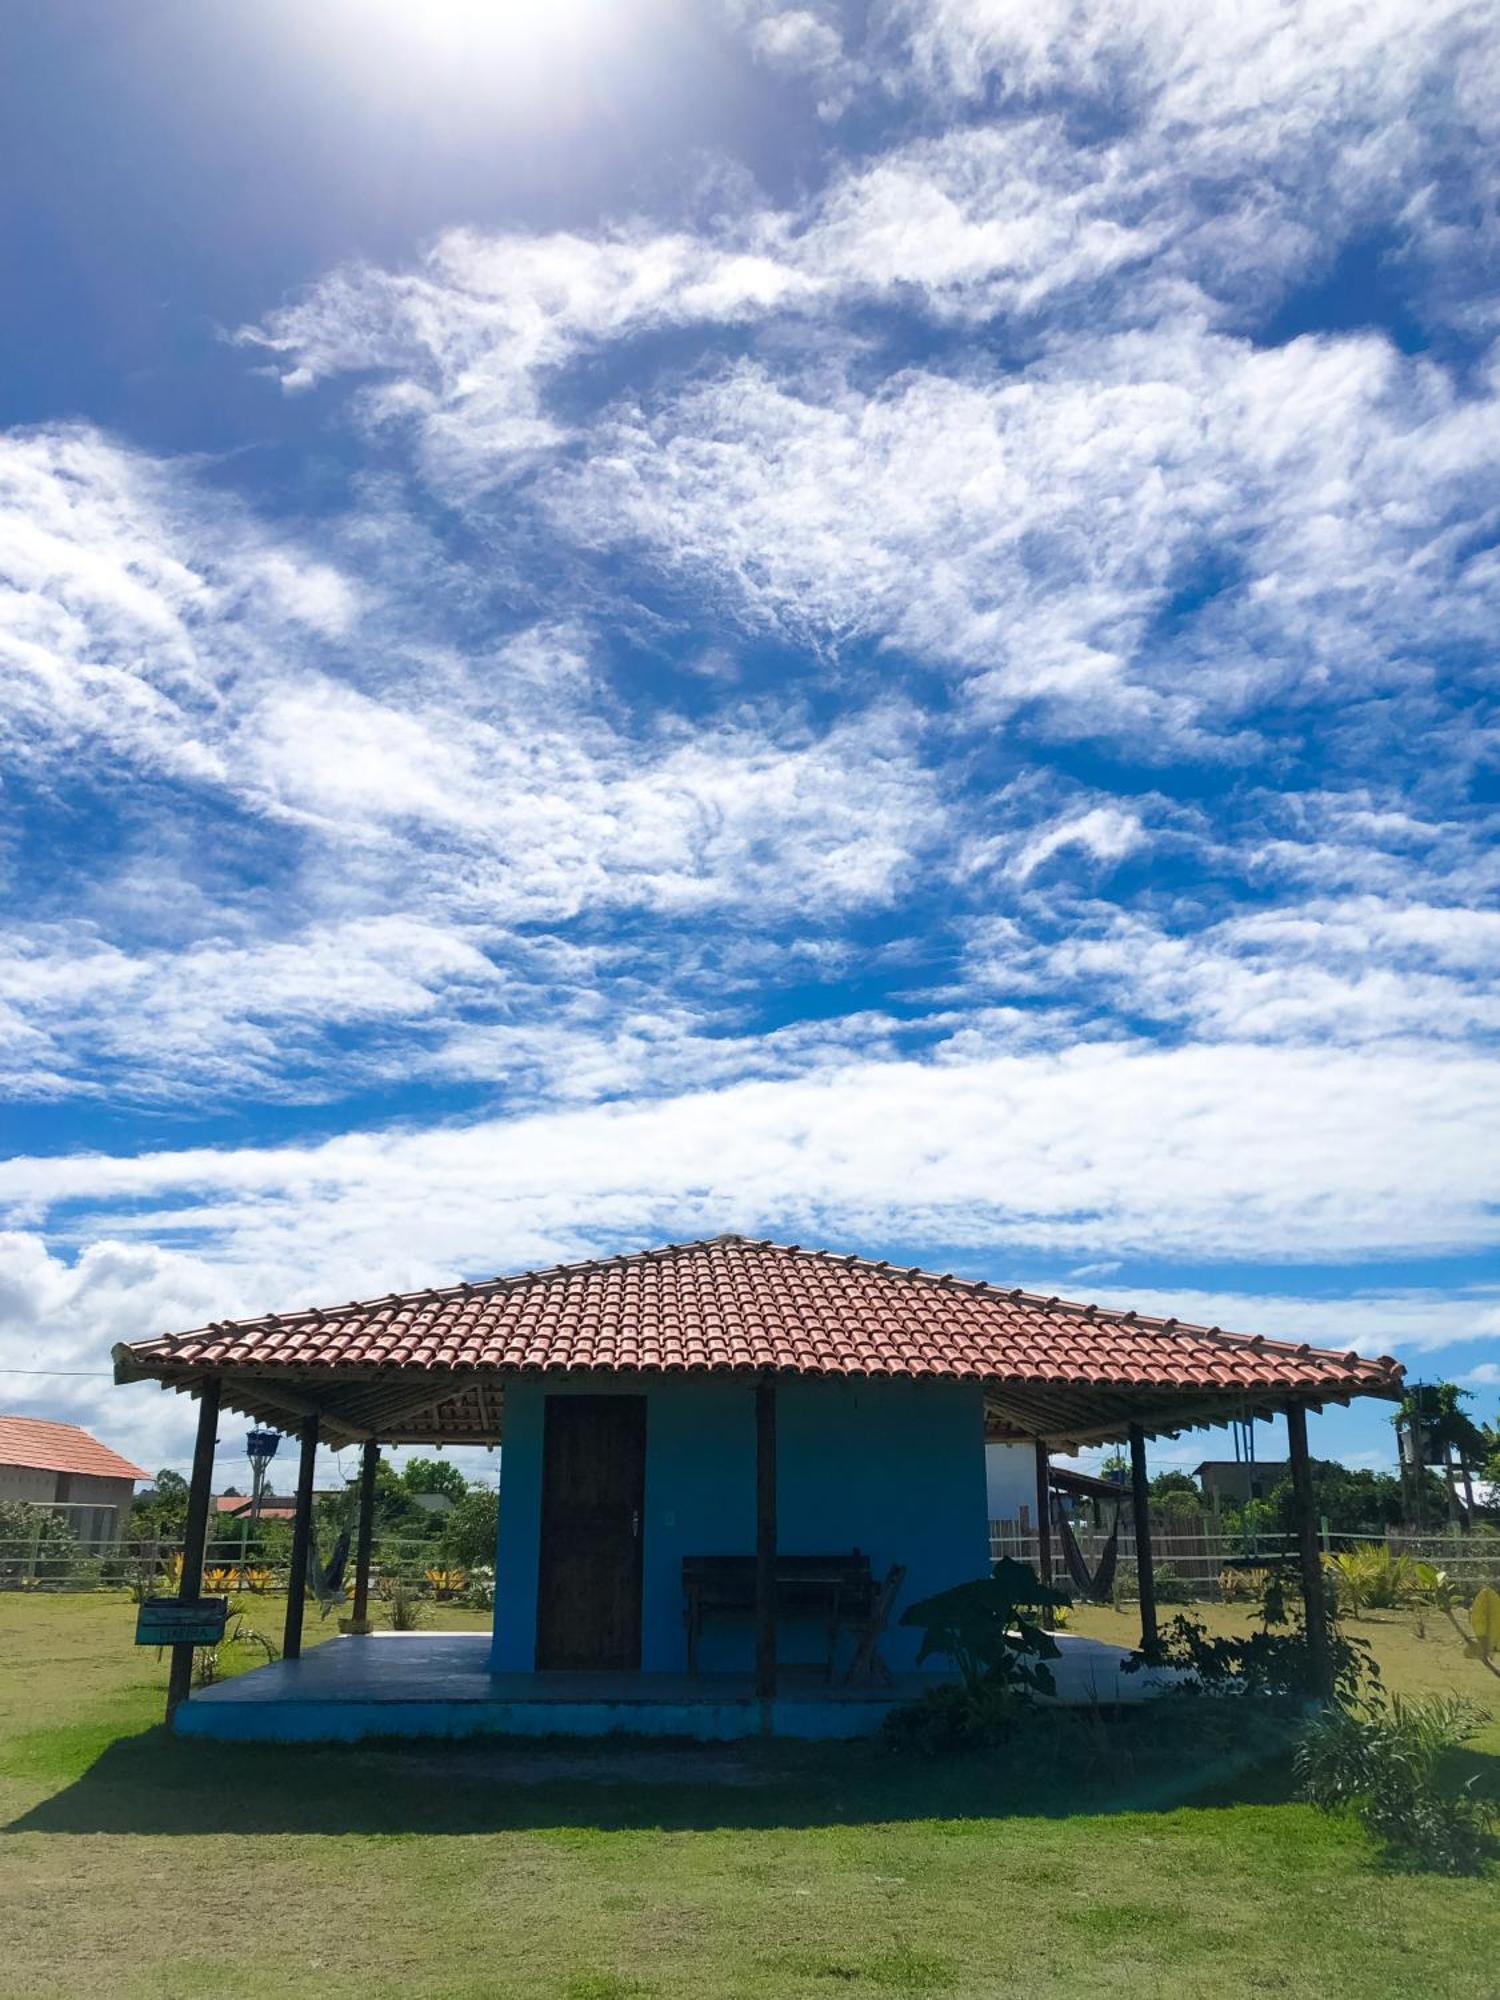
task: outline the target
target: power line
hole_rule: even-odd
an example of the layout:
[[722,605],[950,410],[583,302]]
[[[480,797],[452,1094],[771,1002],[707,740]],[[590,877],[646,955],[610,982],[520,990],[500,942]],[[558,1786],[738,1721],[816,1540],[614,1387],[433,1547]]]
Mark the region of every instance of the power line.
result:
[[36,1369],[0,1367],[0,1374],[11,1376],[25,1376],[80,1379],[84,1378],[113,1380],[113,1371],[80,1371],[49,1369]]

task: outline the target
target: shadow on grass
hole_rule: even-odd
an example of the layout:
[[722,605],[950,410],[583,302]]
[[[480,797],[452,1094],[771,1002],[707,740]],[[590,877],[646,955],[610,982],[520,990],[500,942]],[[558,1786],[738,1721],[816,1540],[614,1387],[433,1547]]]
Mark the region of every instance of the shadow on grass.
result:
[[[233,1745],[171,1738],[162,1727],[114,1740],[60,1790],[10,1823],[9,1832],[152,1834],[462,1834],[510,1830],[753,1829],[1138,1812],[1283,1802],[1294,1795],[1284,1724],[1246,1730],[1244,1716],[1165,1715],[1152,1716],[1037,1718],[994,1751],[930,1758],[892,1751],[881,1744],[667,1744],[620,1738],[585,1744],[565,1739],[309,1746]],[[27,1759],[40,1778],[41,1758]]]

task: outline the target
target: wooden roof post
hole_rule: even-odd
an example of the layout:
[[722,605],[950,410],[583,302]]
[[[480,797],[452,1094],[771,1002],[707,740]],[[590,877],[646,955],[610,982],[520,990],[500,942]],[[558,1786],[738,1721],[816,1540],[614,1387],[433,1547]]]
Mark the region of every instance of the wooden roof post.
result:
[[311,1536],[311,1518],[315,1464],[319,1438],[319,1419],[314,1413],[303,1420],[288,1589],[283,1651],[286,1661],[300,1658]]
[[1290,1402],[1285,1407],[1296,1532],[1303,1594],[1312,1687],[1321,1699],[1330,1700],[1333,1692],[1325,1582],[1307,1439],[1305,1407]]
[[[1038,1575],[1044,1586],[1051,1586],[1053,1578],[1052,1523],[1050,1499],[1050,1465],[1048,1448],[1044,1440],[1039,1437],[1035,1440],[1035,1471],[1036,1475]],[[1044,1607],[1042,1619],[1043,1629],[1051,1630],[1054,1623],[1051,1607]]]
[[[199,1396],[198,1422],[185,1525],[178,1599],[191,1601],[201,1597],[214,1457],[221,1391],[220,1377],[211,1375],[203,1380]],[[190,1692],[194,1646],[190,1643],[173,1645],[168,1684],[167,1717],[169,1724],[176,1709]]]
[[[756,1652],[755,1677],[756,1694],[764,1704],[774,1700],[777,1690],[776,1581],[777,1529],[776,1379],[768,1369],[758,1378],[755,1395],[756,1449],[756,1546],[755,1601]],[[767,1709],[763,1714],[762,1727],[769,1733],[771,1717]]]
[[374,1438],[365,1441],[362,1453],[352,1615],[349,1630],[362,1634],[369,1629],[368,1596],[379,1445]]
[[1144,1430],[1139,1424],[1130,1424],[1129,1431],[1133,1511],[1141,1632],[1141,1652],[1148,1661],[1157,1660],[1160,1650],[1150,1518],[1150,1495]]

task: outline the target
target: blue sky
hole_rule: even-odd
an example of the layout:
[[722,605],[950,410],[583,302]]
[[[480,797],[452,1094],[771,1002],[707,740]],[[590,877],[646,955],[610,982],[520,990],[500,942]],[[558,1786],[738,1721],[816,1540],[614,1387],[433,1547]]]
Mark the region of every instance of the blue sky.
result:
[[[90,1423],[152,1465],[186,1458],[188,1412],[99,1378],[113,1340],[734,1228],[1381,1353],[1468,1383],[1492,1417],[1500,1384],[1496,641],[1500,577],[1497,15],[1489,5],[770,4],[560,0],[543,10],[447,3],[127,9],[79,3],[12,19],[0,96],[0,730],[7,927],[0,943],[0,1402]],[[1376,1407],[1322,1419],[1314,1449],[1387,1462],[1390,1428]]]

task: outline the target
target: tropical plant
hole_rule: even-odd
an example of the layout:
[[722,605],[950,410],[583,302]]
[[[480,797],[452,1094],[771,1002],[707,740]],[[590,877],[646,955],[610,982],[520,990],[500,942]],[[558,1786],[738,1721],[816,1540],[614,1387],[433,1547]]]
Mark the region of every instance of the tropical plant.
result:
[[1367,1546],[1324,1557],[1324,1564],[1333,1583],[1341,1608],[1358,1618],[1365,1610],[1394,1608],[1411,1601],[1422,1590],[1418,1564],[1411,1556],[1394,1554],[1383,1544]]
[[1452,1874],[1479,1872],[1492,1848],[1493,1810],[1467,1786],[1452,1791],[1442,1783],[1441,1762],[1489,1720],[1485,1711],[1461,1696],[1445,1696],[1411,1703],[1395,1696],[1357,1708],[1328,1708],[1308,1727],[1296,1754],[1296,1764],[1306,1797],[1323,1811],[1354,1813],[1381,1845],[1385,1858],[1394,1865]]
[[1269,1576],[1268,1571],[1262,1568],[1226,1568],[1219,1573],[1218,1586],[1221,1602],[1263,1602]]
[[425,1625],[430,1617],[429,1608],[414,1585],[405,1579],[397,1577],[390,1580],[388,1589],[384,1594],[388,1604],[391,1629],[397,1631],[414,1631]]
[[897,1749],[933,1754],[993,1747],[1011,1733],[1021,1699],[1014,1689],[1004,1685],[982,1681],[972,1687],[961,1682],[947,1682],[924,1691],[918,1698],[889,1710],[881,1727],[887,1742]]
[[435,1597],[440,1601],[445,1601],[461,1592],[467,1580],[467,1572],[460,1568],[447,1569],[429,1568],[424,1571],[425,1580],[432,1587]]
[[952,1660],[961,1680],[925,1691],[921,1697],[890,1712],[883,1727],[888,1739],[899,1747],[934,1751],[994,1744],[1009,1730],[1019,1710],[1037,1694],[1055,1694],[1055,1685],[1047,1660],[1059,1657],[1057,1644],[1038,1621],[1045,1611],[1066,1608],[1067,1595],[1043,1584],[1032,1566],[1005,1557],[995,1564],[992,1576],[955,1587],[913,1604],[902,1615],[901,1624],[917,1627],[923,1635],[917,1658],[919,1666],[935,1654]]
[[1420,1443],[1419,1460],[1441,1465],[1446,1486],[1450,1517],[1458,1518],[1455,1472],[1463,1483],[1466,1515],[1472,1520],[1476,1507],[1472,1476],[1474,1467],[1485,1465],[1492,1448],[1490,1434],[1472,1420],[1461,1406],[1473,1400],[1472,1393],[1451,1382],[1411,1384],[1403,1396],[1397,1412],[1391,1420],[1398,1430],[1407,1430]]
[[1069,1596],[1042,1582],[1033,1567],[1006,1557],[996,1563],[991,1577],[960,1585],[914,1603],[903,1612],[900,1622],[923,1632],[916,1665],[937,1654],[951,1659],[966,1687],[975,1688],[982,1682],[1050,1695],[1056,1692],[1053,1677],[1043,1661],[1059,1656],[1056,1644],[1036,1620],[1046,1609],[1071,1603]]
[[268,1664],[278,1658],[278,1647],[251,1623],[245,1605],[232,1603],[229,1608],[224,1636],[216,1646],[199,1647],[195,1650],[193,1676],[194,1684],[200,1688],[211,1686],[222,1677],[228,1654],[232,1663],[234,1653],[251,1650],[262,1652]]
[[1500,1594],[1488,1586],[1481,1587],[1468,1609],[1469,1630],[1465,1630],[1457,1614],[1455,1590],[1445,1572],[1436,1571],[1433,1598],[1434,1605],[1452,1624],[1463,1644],[1465,1656],[1475,1660],[1487,1671],[1500,1679]]

